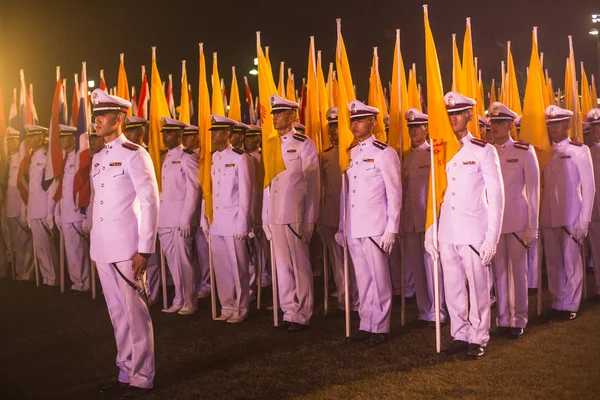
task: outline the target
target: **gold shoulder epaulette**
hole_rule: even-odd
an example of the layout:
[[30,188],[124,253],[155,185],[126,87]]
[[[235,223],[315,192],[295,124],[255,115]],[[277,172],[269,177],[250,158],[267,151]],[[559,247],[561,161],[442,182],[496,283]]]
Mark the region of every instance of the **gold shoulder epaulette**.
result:
[[189,149],[184,149],[183,151],[188,154],[194,154],[194,151],[193,151]]
[[472,143],[480,147],[484,148],[486,146],[486,142],[483,141],[475,138],[474,138],[470,140],[471,142]]
[[376,139],[373,143],[373,145],[381,150],[385,150],[384,149],[389,146],[388,145],[384,143],[377,140]]
[[235,148],[231,149],[237,154],[242,155],[246,153],[242,150],[238,148],[233,147]]
[[583,143],[576,142],[574,141],[570,141],[570,144],[573,145],[577,146],[578,147],[582,147],[583,145]]
[[530,144],[526,142],[520,141],[518,141],[514,143],[514,147],[518,149],[524,150],[528,150],[528,149],[530,146]]
[[307,136],[300,134],[295,134],[294,133],[293,138],[299,141],[304,142],[307,138]]
[[135,151],[139,149],[139,146],[135,144],[127,142],[124,142],[122,145],[122,147],[131,151]]

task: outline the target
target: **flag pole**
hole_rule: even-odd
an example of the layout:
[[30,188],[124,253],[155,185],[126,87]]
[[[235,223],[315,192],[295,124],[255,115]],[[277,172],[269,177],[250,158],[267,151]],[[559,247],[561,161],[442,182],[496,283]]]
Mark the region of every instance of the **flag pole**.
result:
[[59,235],[59,250],[60,272],[60,293],[64,295],[65,289],[65,245],[64,236],[62,230],[60,230]]
[[163,304],[163,308],[168,308],[167,294],[166,279],[166,261],[164,251],[161,245],[160,247],[161,263],[161,272],[162,288]]
[[207,240],[209,251],[209,274],[210,278],[211,296],[211,312],[212,318],[214,321],[217,317],[216,300],[216,290],[215,273],[212,252],[212,246],[210,236],[210,232],[207,238]]
[[92,299],[95,300],[96,298],[97,293],[96,282],[96,264],[90,258],[91,276],[91,277]]
[[263,269],[262,262],[263,262],[261,240],[260,234],[258,231],[254,233],[254,241],[257,245],[255,248],[255,253],[256,257],[255,258],[257,266],[256,265],[257,283],[257,310],[260,310],[261,305],[262,293],[262,273]]
[[34,245],[33,249],[34,265],[35,272],[36,286],[38,289],[40,286],[40,274],[38,261],[36,251]]

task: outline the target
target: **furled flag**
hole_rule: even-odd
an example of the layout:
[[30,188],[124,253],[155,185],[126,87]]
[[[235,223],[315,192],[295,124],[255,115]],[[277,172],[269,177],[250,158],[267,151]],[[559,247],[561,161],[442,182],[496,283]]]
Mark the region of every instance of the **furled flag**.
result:
[[75,73],[74,76],[74,85],[72,99],[71,107],[71,111],[70,126],[77,126],[77,120],[79,112],[78,110],[79,106],[79,101],[80,97],[79,90],[79,74]]
[[[60,67],[57,67],[57,80],[52,104],[51,117],[48,138],[48,156],[46,162],[44,177],[44,181],[50,181],[62,175],[64,171],[63,158],[63,153],[60,141],[60,127],[61,109],[64,104],[62,81],[60,77]],[[55,197],[55,202],[61,199],[60,190],[57,190]]]
[[[479,102],[484,100],[482,99],[478,99],[478,95],[477,72],[475,67],[472,42],[471,25],[470,18],[466,18],[466,27],[463,47],[462,70],[462,74],[463,74],[460,93]],[[471,119],[468,125],[469,132],[476,138],[480,138],[479,125],[477,116]]]
[[144,65],[141,66],[142,76],[142,82],[140,88],[139,100],[138,105],[138,112],[137,116],[141,117],[147,120],[149,115],[148,112],[149,110],[148,105],[150,98],[150,93],[149,86]]
[[586,74],[584,68],[584,63],[582,62],[580,63],[581,69],[581,108],[582,114],[586,114],[593,108],[598,106],[592,106],[592,101],[591,97],[590,88]]
[[[192,92],[191,84],[188,83],[188,93],[190,112],[190,120],[192,125],[197,125],[197,117],[195,111]],[[186,72],[186,76],[187,78],[187,74]]]
[[396,29],[396,41],[394,49],[392,79],[390,93],[390,123],[388,135],[388,143],[402,156],[410,151],[411,144],[407,126],[404,117],[408,107],[408,94],[405,70],[400,47],[400,30]]
[[31,110],[31,104],[29,100],[25,82],[24,71],[20,69],[20,82],[19,105],[19,129],[20,135],[19,158],[20,165],[19,166],[17,181],[17,186],[24,204],[28,204],[28,180],[30,161],[31,161],[30,150],[26,144],[25,140],[26,134],[25,125],[29,124],[33,124],[33,116]]
[[373,57],[369,82],[368,105],[376,108],[380,111],[376,118],[377,122],[374,128],[373,133],[376,139],[385,143],[387,139],[384,122],[384,118],[387,113],[387,109],[383,95],[382,85],[379,73],[378,54],[377,47],[375,47],[373,51]]
[[571,126],[569,132],[569,138],[578,142],[583,143],[582,124],[582,119],[576,75],[575,58],[573,48],[572,36],[569,35],[569,57],[566,61],[565,87],[565,108],[573,112],[573,116],[571,118]]
[[166,98],[169,111],[172,118],[177,119],[177,117],[173,92],[172,74],[168,74],[168,84],[166,92]]
[[297,96],[296,96],[295,92],[295,88],[294,75],[291,68],[287,68],[288,75],[286,83],[286,98],[291,101],[298,102]]
[[[507,77],[505,81],[505,87],[503,91],[504,97],[503,103],[518,115],[522,115],[522,111],[521,102],[514,63],[511,48],[511,43],[510,40],[507,44],[507,71],[506,73]],[[516,141],[517,137],[516,127],[514,127],[511,135]]]
[[133,116],[137,116],[138,114],[138,109],[137,98],[135,88],[135,86],[132,86],[131,89],[131,100],[130,100],[132,105],[131,108],[131,112]]
[[229,110],[227,93],[224,79],[220,79],[220,84],[223,100],[224,110],[228,111]]
[[[597,92],[594,75],[592,73],[591,78],[591,97],[592,107],[597,107],[599,106],[598,101],[598,97]],[[552,95],[554,94],[549,94]]]
[[17,88],[13,88],[13,95],[10,108],[9,110],[8,121],[8,126],[13,128],[17,130],[19,129],[19,119],[18,115],[17,96]]
[[5,179],[4,181],[5,176],[3,168],[6,162],[5,136],[6,132],[6,122],[4,112],[4,106],[1,87],[0,90],[0,172],[2,173],[0,176],[0,184],[6,184]]
[[[100,77],[99,88],[105,92],[109,93],[108,92],[108,90],[104,75],[104,71],[102,68],[100,71]],[[78,82],[76,78],[76,80],[78,86]],[[76,126],[76,123],[75,125],[72,126]],[[78,97],[79,99],[79,94]]]
[[426,218],[426,231],[432,228],[433,238],[437,243],[437,220],[445,191],[447,187],[446,164],[459,151],[459,144],[454,134],[445,105],[443,87],[436,49],[428,18],[427,6],[424,6],[425,42],[427,95],[429,118],[429,133],[431,140],[433,155],[432,169],[430,177],[430,187],[427,205]]
[[251,91],[248,82],[246,75],[244,77],[245,93],[245,101],[244,105],[242,109],[242,119],[244,123],[249,124],[256,124],[256,116],[254,103]]
[[280,65],[279,76],[279,80],[277,90],[279,96],[285,99],[286,97],[285,75],[285,62],[281,61]]
[[[91,194],[90,174],[91,162],[91,154],[89,146],[88,133],[88,127],[90,126],[91,116],[87,90],[80,90],[80,97],[78,109],[77,128],[75,136],[76,141],[75,156],[75,173],[73,185],[73,197],[75,200],[75,206],[79,209],[83,209],[89,205]],[[86,88],[87,81],[86,62],[82,62],[82,68],[80,88]]]
[[321,138],[322,142],[321,149],[326,150],[332,146],[328,132],[328,121],[326,117],[329,106],[329,98],[327,90],[322,66],[321,52],[320,49],[317,53],[317,86],[319,107],[321,130]]
[[271,113],[271,109],[270,96],[277,93],[277,89],[273,78],[271,65],[264,54],[260,44],[260,32],[257,33],[258,82],[260,113],[260,118],[262,130],[262,151],[265,168],[265,173],[264,188],[268,186],[277,174],[285,170],[285,166],[281,149],[281,139],[278,133],[273,126],[273,117]]
[[33,85],[34,84],[30,83],[29,88],[29,94],[28,98],[29,100],[29,105],[31,112],[33,124],[39,124],[39,120],[34,102],[33,93]]
[[[305,120],[304,124],[306,129],[305,134],[315,142],[317,154],[322,153],[321,126],[319,107],[319,96],[317,82],[316,60],[315,53],[314,37],[310,36],[310,41],[308,57],[307,79],[306,88],[306,94],[303,95],[302,102],[305,103]],[[325,114],[321,117],[325,118]]]
[[408,108],[415,108],[422,112],[421,101],[417,83],[416,74],[416,64],[412,63],[412,69],[409,70],[408,91]]
[[207,72],[202,42],[199,45],[199,94],[198,103],[199,107],[198,114],[198,123],[200,148],[199,152],[200,162],[200,183],[201,183],[205,214],[211,224],[212,222],[212,213],[213,209],[212,202],[212,185],[211,176],[212,154],[212,142],[210,130],[211,124],[211,120],[210,116],[211,112],[210,98],[207,79]]
[[348,108],[349,103],[355,99],[355,93],[347,55],[345,46],[341,32],[341,18],[336,20],[337,26],[336,65],[336,70],[338,73],[338,97],[337,101],[338,115],[339,158],[342,174],[349,166],[349,158],[348,150],[354,141],[354,137],[350,129],[349,111]]
[[228,118],[232,119],[232,120],[241,122],[242,120],[241,104],[240,100],[239,89],[238,85],[234,66],[232,66],[232,79],[230,97],[230,101],[228,114]]
[[[117,96],[129,101],[130,99],[129,86],[125,69],[124,64],[124,55],[122,52],[120,55],[120,61],[117,86],[116,95]],[[127,116],[133,115],[131,107],[127,112]]]
[[489,104],[491,104],[494,102],[496,102],[496,92],[495,79],[492,79],[490,92],[489,95]]
[[190,101],[189,96],[187,75],[186,68],[186,61],[182,59],[182,73],[181,90],[180,107],[179,120],[187,125],[191,123]]
[[523,107],[523,113],[521,123],[520,138],[534,146],[537,153],[541,171],[548,162],[549,162],[552,156],[552,149],[549,139],[547,129],[545,111],[545,102],[542,89],[544,78],[538,54],[537,31],[537,27],[534,27],[532,34],[532,47]]
[[211,114],[221,116],[225,116],[225,108],[221,88],[221,82],[218,71],[217,58],[217,54],[216,51],[213,55],[212,85],[212,91]]
[[156,47],[152,47],[151,91],[149,113],[150,117],[148,130],[149,140],[148,146],[150,155],[152,160],[159,188],[161,191],[161,153],[166,149],[162,140],[161,129],[161,117],[170,117],[170,111],[167,102],[156,62]]
[[452,33],[453,55],[453,62],[452,79],[453,77],[452,84],[452,91],[459,92],[462,90],[462,79],[463,75],[461,63],[456,41],[456,34]]

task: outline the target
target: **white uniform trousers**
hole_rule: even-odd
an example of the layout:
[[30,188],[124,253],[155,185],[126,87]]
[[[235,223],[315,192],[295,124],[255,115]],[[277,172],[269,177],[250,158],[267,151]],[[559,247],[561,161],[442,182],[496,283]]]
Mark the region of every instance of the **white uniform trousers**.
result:
[[[359,294],[360,304],[359,308],[360,322],[360,330],[375,333],[389,333],[392,301],[392,287],[390,271],[390,263],[388,257],[368,238],[348,239],[349,249],[354,267]],[[380,243],[381,236],[372,237],[376,244]]]
[[50,234],[45,224],[46,220],[45,219],[29,219],[29,224],[31,228],[32,236],[39,268],[43,279],[42,283],[51,286],[55,286],[59,284],[57,277],[59,273],[59,261],[58,250],[55,244],[54,239]]
[[[496,322],[497,326],[519,328],[525,328],[528,320],[528,268],[527,249],[516,239],[512,233],[501,235],[497,247],[493,269],[495,283],[498,314]],[[515,232],[521,239],[523,236],[523,232]]]
[[[335,235],[338,229],[334,227],[321,227],[323,240],[327,247],[328,257],[336,287],[338,309],[345,310],[345,296],[344,273],[344,262],[343,255],[344,249],[335,240]],[[352,311],[357,311],[360,304],[356,276],[350,255],[349,254],[348,266],[350,297],[350,306]]]
[[528,279],[528,288],[538,288],[538,281],[539,255],[540,257],[538,240],[541,239],[535,239],[532,243],[527,253],[527,259],[528,269],[527,273]]
[[280,307],[284,313],[283,320],[308,325],[312,316],[314,299],[313,288],[313,273],[309,255],[308,245],[304,243],[295,235],[301,233],[299,223],[287,225],[271,225],[272,237],[277,274]]
[[246,241],[237,240],[231,236],[217,236],[211,235],[211,249],[218,295],[221,306],[221,315],[227,316],[246,317],[248,313],[249,305],[249,274],[248,270],[249,258]]
[[33,254],[32,235],[26,226],[21,226],[17,218],[8,218],[7,220],[10,231],[12,246],[15,256],[15,260],[16,280],[32,280],[34,277],[34,263]]
[[64,238],[66,260],[68,267],[69,276],[72,283],[71,289],[77,291],[88,291],[90,288],[90,270],[89,249],[88,242],[83,238],[82,222],[76,222],[74,223],[62,223],[62,230]]
[[[391,278],[393,291],[393,295],[397,296],[401,295],[401,264],[402,250],[398,240],[398,242],[394,244],[389,260],[390,264]],[[415,284],[413,271],[413,267],[405,258],[404,273],[404,277],[405,297],[413,297],[415,294]]]
[[[126,283],[111,264],[98,263],[97,268],[111,321],[113,326],[117,348],[117,356],[116,363],[120,370],[118,381],[142,388],[152,388],[155,373],[153,328],[151,318],[145,301],[140,294]],[[115,263],[123,275],[133,282],[139,285],[139,282],[134,281],[131,261]]]
[[[148,260],[147,268],[146,273],[148,296],[148,300],[150,304],[154,304],[158,300],[159,294],[161,290],[161,280],[160,257],[160,248],[158,244],[156,247],[156,252],[151,254]],[[157,240],[159,242],[158,237]]]
[[[425,232],[404,232],[405,263],[412,265],[417,306],[418,308],[418,319],[429,321],[435,321],[435,304],[434,300],[435,296],[434,285],[434,264],[432,258],[424,249],[424,244]],[[440,322],[445,322],[446,318],[446,313],[444,303],[443,275],[441,267],[438,262],[439,301],[440,305]]]
[[552,309],[574,312],[578,311],[582,295],[583,281],[583,273],[580,252],[580,247],[567,234],[562,227],[555,228],[543,228],[542,230],[549,289],[553,298]]
[[201,228],[197,226],[194,238],[196,254],[195,275],[196,289],[196,293],[201,291],[210,292],[211,289],[210,282],[209,249],[207,240]]
[[185,238],[181,236],[178,228],[158,228],[158,234],[168,267],[171,274],[175,291],[175,296],[173,300],[172,305],[195,309],[197,308],[197,296],[195,288],[194,269],[192,265],[193,255],[193,237],[191,236]]
[[[444,277],[444,284],[446,303],[451,324],[451,334],[454,339],[484,346],[488,343],[491,313],[490,306],[489,267],[484,267],[479,256],[467,245],[456,245],[440,243],[440,255]],[[482,244],[472,245],[478,251]]]
[[592,255],[595,274],[595,293],[600,296],[600,221],[592,221],[589,225],[589,238],[591,254]]

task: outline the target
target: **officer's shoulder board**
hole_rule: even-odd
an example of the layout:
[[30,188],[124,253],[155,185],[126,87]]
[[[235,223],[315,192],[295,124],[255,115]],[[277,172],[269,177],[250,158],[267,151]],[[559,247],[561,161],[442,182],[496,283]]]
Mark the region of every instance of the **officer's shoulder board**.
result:
[[470,140],[470,142],[480,147],[484,148],[487,144],[487,143],[481,140],[474,138]]
[[245,154],[246,153],[242,150],[238,148],[233,147],[235,148],[232,149],[234,153],[241,155]]
[[195,154],[194,151],[193,151],[189,149],[183,149],[184,152],[188,154]]
[[347,151],[349,151],[358,145],[358,142],[353,143],[350,147],[348,147]]
[[582,147],[583,145],[583,143],[581,143],[573,141],[568,142],[572,145],[574,145],[578,147]]
[[306,141],[307,137],[307,136],[300,134],[294,134],[293,137],[295,139],[301,142],[302,142]]
[[373,143],[374,146],[381,150],[385,150],[384,149],[389,146],[388,145],[384,143],[377,140],[376,139]]
[[139,149],[139,146],[133,143],[125,142],[122,145],[122,147],[126,149],[131,151],[135,151]]
[[168,151],[169,150],[164,150],[160,152],[160,156],[161,156],[165,155]]
[[332,146],[330,147],[325,150],[324,151],[324,152],[328,152],[334,148],[334,146]]
[[514,143],[514,147],[521,150],[528,150],[530,146],[530,144],[526,142],[520,141],[518,141]]

